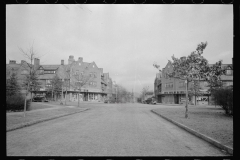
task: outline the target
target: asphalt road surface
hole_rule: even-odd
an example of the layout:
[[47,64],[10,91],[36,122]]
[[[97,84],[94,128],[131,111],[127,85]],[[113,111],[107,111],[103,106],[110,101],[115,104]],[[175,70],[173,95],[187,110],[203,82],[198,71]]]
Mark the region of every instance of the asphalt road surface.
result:
[[149,110],[160,107],[162,106],[142,104],[95,104],[95,106],[89,106],[91,109],[87,111],[48,121],[13,131],[7,133],[7,156],[225,156],[227,155],[210,144],[194,136],[182,129],[154,114]]

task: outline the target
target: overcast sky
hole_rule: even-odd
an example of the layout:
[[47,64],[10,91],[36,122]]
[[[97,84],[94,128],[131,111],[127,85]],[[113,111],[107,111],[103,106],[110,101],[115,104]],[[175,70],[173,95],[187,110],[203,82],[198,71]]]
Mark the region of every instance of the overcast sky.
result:
[[33,44],[34,49],[40,57],[40,64],[60,64],[62,59],[67,63],[69,55],[73,55],[75,60],[82,56],[84,62],[95,62],[98,67],[103,69],[103,73],[109,73],[112,79],[123,86],[130,91],[140,92],[144,86],[149,86],[149,90],[153,90],[154,80],[158,71],[152,66],[155,61],[163,68],[171,58],[173,54],[177,57],[186,56],[196,49],[197,45],[201,42],[208,42],[208,45],[203,54],[210,64],[222,59],[224,63],[231,63],[233,55],[233,5],[126,5],[60,5],[7,5],[6,10],[6,62],[9,63],[9,60],[16,60],[18,64],[24,58],[20,52],[18,47],[22,48],[26,50]]

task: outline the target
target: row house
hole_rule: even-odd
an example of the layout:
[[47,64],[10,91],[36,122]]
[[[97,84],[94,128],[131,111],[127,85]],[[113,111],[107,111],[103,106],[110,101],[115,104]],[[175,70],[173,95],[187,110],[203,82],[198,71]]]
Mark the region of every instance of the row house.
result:
[[[81,101],[104,101],[109,94],[110,97],[112,93],[111,89],[112,87],[111,79],[109,76],[109,73],[103,73],[103,69],[98,67],[95,62],[90,63],[84,62],[82,57],[79,57],[76,61],[73,56],[69,56],[68,63],[64,65],[64,60],[61,60],[61,63],[58,65],[40,65],[40,60],[35,57],[33,67],[37,70],[39,82],[41,83],[41,85],[37,94],[45,95],[50,97],[52,95],[48,95],[48,88],[51,88],[51,82],[54,77],[57,76],[63,81],[65,82],[65,86],[62,86],[63,98],[65,98],[69,101],[77,101],[79,95]],[[7,66],[7,74],[10,74],[14,67],[18,74],[19,80],[25,79],[24,78],[23,70],[27,74],[30,72],[25,71],[23,65],[17,64],[16,65],[16,61],[11,61]],[[88,77],[88,80],[84,81],[86,82],[81,88],[73,84],[82,83],[83,79],[79,78],[83,76]],[[62,96],[55,97],[59,99]],[[61,90],[60,93],[61,96]],[[27,68],[29,67],[24,67]]]
[[[15,60],[11,60],[10,59],[9,64],[6,65],[6,78],[8,79],[11,75],[11,74],[15,73],[16,74],[18,79],[18,83],[20,84],[20,87],[22,87],[22,85],[26,78],[26,75],[28,75],[30,70],[30,67],[34,67],[34,65],[32,65],[23,60],[22,59],[21,63],[16,63],[16,61]],[[21,94],[26,94],[26,89],[23,88],[21,91]],[[28,96],[30,99],[30,94]]]
[[[167,76],[167,73],[171,73],[173,71],[173,67],[170,61],[169,61],[166,66],[166,67],[162,69],[162,72],[156,74],[156,77],[154,81],[154,92],[158,103],[178,104],[182,104],[185,103],[186,95],[186,85],[185,81],[177,78],[172,78]],[[204,105],[213,104],[212,100],[211,93],[208,92],[209,87],[208,86],[208,82],[207,82],[203,80],[199,80],[200,90],[201,91],[203,95],[201,96],[196,97],[194,96],[190,98],[189,104]],[[221,80],[223,84],[224,87],[231,86],[233,85],[233,74],[232,65],[230,64],[222,64],[222,68],[226,71],[225,75],[221,75]],[[190,88],[193,84],[193,82],[190,82],[188,88]],[[210,64],[210,66],[212,65],[214,64]]]

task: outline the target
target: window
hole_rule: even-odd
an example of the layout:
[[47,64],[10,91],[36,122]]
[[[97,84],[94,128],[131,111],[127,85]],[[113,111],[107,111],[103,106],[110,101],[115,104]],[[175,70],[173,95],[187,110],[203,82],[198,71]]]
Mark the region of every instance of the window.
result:
[[226,75],[232,75],[232,70],[228,70],[230,69],[226,70]]
[[51,82],[53,80],[46,80],[46,85],[45,85],[48,89],[48,87],[52,87]]
[[233,85],[233,82],[228,82],[227,81],[226,86],[230,86]]
[[97,76],[96,72],[93,73],[95,79]]
[[179,87],[181,88],[186,87],[186,85],[184,81],[180,82],[179,83]]
[[46,80],[46,84],[51,84],[51,81],[53,80]]
[[168,88],[173,88],[173,83],[167,83],[166,86],[166,88],[170,89]]
[[55,72],[56,71],[46,70],[43,72],[46,74],[54,74]]
[[39,72],[39,74],[44,74],[44,70],[42,68]]

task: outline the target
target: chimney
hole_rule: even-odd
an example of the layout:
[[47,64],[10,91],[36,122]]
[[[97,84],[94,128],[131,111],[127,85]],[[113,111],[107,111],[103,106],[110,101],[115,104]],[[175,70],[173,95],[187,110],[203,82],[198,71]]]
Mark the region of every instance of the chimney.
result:
[[74,56],[70,55],[68,60],[68,64],[72,64],[70,63],[74,62]]
[[64,65],[64,60],[61,60],[61,65]]
[[34,58],[34,69],[37,70],[39,68],[40,64],[40,60],[38,58]]
[[16,61],[15,60],[11,60],[10,59],[9,64],[16,64]]
[[81,57],[79,57],[78,60],[80,63],[83,62],[83,58]]

